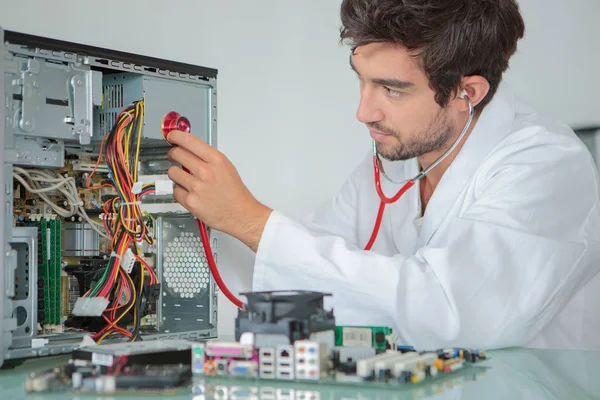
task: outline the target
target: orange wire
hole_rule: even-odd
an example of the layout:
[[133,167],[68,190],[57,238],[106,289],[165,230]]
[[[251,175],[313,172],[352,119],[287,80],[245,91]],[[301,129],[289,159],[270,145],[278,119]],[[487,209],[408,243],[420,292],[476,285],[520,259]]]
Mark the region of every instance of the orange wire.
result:
[[102,157],[105,138],[106,138],[106,135],[102,137],[100,148],[100,152],[93,170],[92,171],[88,176],[85,183],[87,189],[93,189],[95,190],[100,189],[104,187],[110,187],[114,188],[114,186],[110,184],[103,184],[99,186],[90,186],[91,178],[95,173],[99,165],[100,161]]

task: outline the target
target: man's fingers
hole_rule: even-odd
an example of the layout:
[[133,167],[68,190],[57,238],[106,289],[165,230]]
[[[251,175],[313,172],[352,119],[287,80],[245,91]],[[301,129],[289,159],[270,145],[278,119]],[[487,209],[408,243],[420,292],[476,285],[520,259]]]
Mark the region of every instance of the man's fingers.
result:
[[187,169],[195,176],[201,179],[203,178],[203,169],[206,164],[206,162],[200,159],[193,154],[189,151],[183,148],[179,147],[175,147],[168,152],[168,159],[173,162],[177,162]]
[[173,196],[175,200],[185,208],[187,209],[187,197],[189,196],[189,192],[183,188],[181,187],[176,187],[173,192]]
[[176,184],[186,189],[186,191],[190,191],[193,186],[195,181],[198,181],[192,175],[186,172],[178,166],[173,166],[168,169],[167,174],[170,179]]
[[182,147],[203,160],[210,163],[215,160],[219,153],[216,149],[190,133],[175,130],[169,133],[168,140],[173,144]]

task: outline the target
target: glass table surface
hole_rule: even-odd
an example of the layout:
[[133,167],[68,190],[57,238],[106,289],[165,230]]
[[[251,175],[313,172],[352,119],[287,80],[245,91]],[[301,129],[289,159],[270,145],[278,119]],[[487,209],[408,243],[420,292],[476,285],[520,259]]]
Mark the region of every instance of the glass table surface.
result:
[[189,387],[171,392],[152,394],[131,392],[106,396],[73,394],[69,393],[25,393],[23,389],[24,382],[29,373],[42,371],[66,363],[70,357],[62,356],[31,359],[13,367],[0,369],[0,400],[23,399],[37,400],[42,399],[149,399],[158,398],[202,400],[209,399],[230,399],[235,400],[248,399],[281,400],[355,400],[386,399],[402,400],[409,399],[553,399],[600,400],[600,352],[524,349],[506,349],[488,352],[489,359],[452,374],[441,376],[430,382],[391,388],[376,388],[365,385],[348,387],[323,383],[318,384],[278,381],[265,381],[219,378],[209,378],[195,377]]

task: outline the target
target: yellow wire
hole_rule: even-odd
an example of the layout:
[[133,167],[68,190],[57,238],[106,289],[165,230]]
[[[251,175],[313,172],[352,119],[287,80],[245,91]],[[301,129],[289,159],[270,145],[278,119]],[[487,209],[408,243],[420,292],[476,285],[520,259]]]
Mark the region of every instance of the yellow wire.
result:
[[144,102],[142,99],[135,107],[140,109],[137,113],[140,120],[138,132],[138,138],[136,152],[134,171],[134,175],[133,177],[135,183],[137,180],[138,164],[141,142],[142,130],[144,118]]
[[131,303],[125,311],[114,321],[110,324],[108,329],[100,338],[97,342],[99,344],[110,334],[112,333],[111,328],[115,327],[118,322],[126,315],[136,302],[137,296],[135,286],[129,274],[125,274],[125,275],[130,282],[132,288],[133,294],[133,299]]
[[[142,100],[136,103],[135,110],[129,110],[121,115],[118,121],[118,134],[117,139],[122,142],[116,145],[122,145],[122,152],[127,171],[132,171],[132,175],[133,183],[137,181],[142,132],[144,117],[144,101]],[[114,202],[112,204],[113,213],[120,213],[120,219],[114,219],[114,225],[115,234],[113,240],[113,249],[117,242],[119,225],[129,233],[137,238],[145,236],[148,242],[153,243],[153,238],[148,234],[149,230],[142,236],[142,225],[145,225],[141,208],[137,205],[132,204],[122,205],[117,211]],[[109,335],[111,334],[113,329],[123,316],[128,313],[137,301],[137,292],[134,284],[129,274],[125,274],[131,285],[133,292],[133,299],[127,310],[120,315],[121,316],[110,324],[107,331],[102,335],[98,341],[99,344]],[[118,174],[114,174],[115,186],[122,198],[125,198],[123,189],[126,182],[122,182]],[[138,122],[138,132],[137,141],[135,149],[130,148],[132,134],[136,122]],[[139,293],[142,294],[145,277],[145,266],[140,263],[140,282]],[[118,250],[118,254],[122,257],[127,249],[123,242]],[[127,216],[136,222],[136,228],[134,231],[125,217]],[[135,165],[129,165],[129,161],[132,149],[135,153],[134,154]],[[116,171],[118,158],[110,161],[112,170]],[[119,272],[120,268],[116,268],[114,277],[115,283],[119,278]],[[134,307],[134,321],[137,321],[137,307]],[[142,255],[141,249],[136,246],[136,251],[139,257]],[[137,339],[138,333],[132,337],[132,340]]]
[[127,127],[123,127],[123,144],[124,146],[123,153],[126,169],[129,170],[129,148],[128,144],[130,139],[130,135],[127,129]]

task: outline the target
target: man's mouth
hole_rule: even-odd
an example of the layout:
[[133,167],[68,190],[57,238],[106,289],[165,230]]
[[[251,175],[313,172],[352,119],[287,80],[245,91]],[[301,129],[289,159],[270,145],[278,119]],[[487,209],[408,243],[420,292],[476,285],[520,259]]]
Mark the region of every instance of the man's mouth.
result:
[[388,137],[392,136],[394,135],[389,134],[374,130],[370,130],[370,135],[372,139],[376,141],[380,141],[384,140]]

